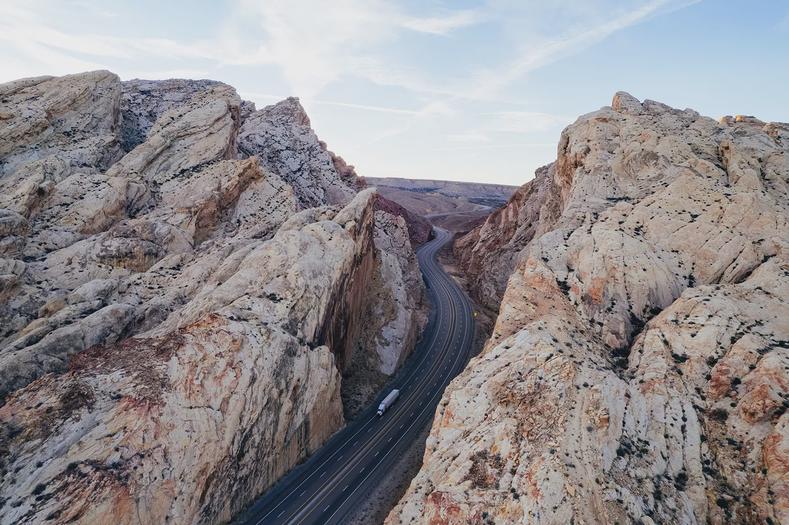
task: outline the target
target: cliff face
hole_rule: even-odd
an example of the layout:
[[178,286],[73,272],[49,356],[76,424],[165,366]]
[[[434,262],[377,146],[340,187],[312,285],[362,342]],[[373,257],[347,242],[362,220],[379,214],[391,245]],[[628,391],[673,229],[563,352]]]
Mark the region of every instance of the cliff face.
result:
[[509,277],[515,267],[519,253],[532,239],[550,229],[561,213],[562,203],[554,182],[554,166],[550,165],[537,170],[534,179],[517,190],[504,206],[491,213],[483,223],[455,241],[453,248],[459,264],[469,278],[469,290],[482,305],[497,311]]
[[432,232],[432,227],[428,221],[422,217],[411,212],[399,204],[384,197],[379,196],[377,203],[377,208],[382,211],[394,216],[402,217],[405,222],[408,232],[409,240],[412,245],[421,245],[429,240]]
[[353,345],[343,368],[343,402],[346,416],[351,418],[368,405],[389,380],[413,349],[421,332],[427,321],[428,306],[420,269],[411,245],[408,225],[403,216],[390,213],[393,204],[378,196],[375,205],[375,226],[373,235],[376,255],[370,280],[364,282],[366,296],[368,300],[361,314],[359,336],[352,340]]
[[557,162],[543,170],[497,218],[514,235],[497,239],[478,231],[476,240],[508,251],[520,233],[524,247],[508,283],[491,341],[446,391],[435,418],[422,469],[387,522],[472,523],[476,522],[697,523],[782,523],[789,520],[789,417],[786,412],[789,377],[788,233],[789,125],[764,123],[750,117],[724,118],[721,122],[619,92],[611,106],[581,117],[561,134]]
[[[380,247],[382,234],[406,261],[414,256],[408,244],[397,244],[406,233],[404,224],[382,232],[373,190],[354,193],[347,168],[341,178],[333,159],[309,128],[309,122],[295,98],[257,111],[226,85],[210,81],[121,81],[109,72],[28,79],[0,86],[0,232],[0,443],[0,522],[163,523],[195,523],[225,521],[342,426],[341,374],[358,339],[367,336],[360,321],[376,298],[368,292],[380,265],[390,258],[388,247]],[[406,297],[422,297],[421,281],[386,282],[392,294],[407,286]],[[394,328],[406,353],[415,327],[408,319]]]

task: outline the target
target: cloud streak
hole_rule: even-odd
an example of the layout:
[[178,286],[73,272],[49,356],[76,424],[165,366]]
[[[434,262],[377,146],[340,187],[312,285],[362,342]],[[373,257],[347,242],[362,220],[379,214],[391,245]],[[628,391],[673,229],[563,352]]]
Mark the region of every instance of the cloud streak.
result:
[[[519,147],[542,163],[554,148],[546,145],[572,118],[540,111],[539,89],[530,90],[530,78],[538,70],[587,49],[618,32],[690,4],[696,0],[568,0],[558,3],[535,0],[470,0],[461,7],[447,0],[420,2],[386,0],[229,0],[183,13],[184,18],[168,26],[165,17],[142,20],[139,4],[131,0],[113,1],[110,12],[100,0],[3,0],[0,4],[0,81],[40,74],[63,74],[94,69],[111,69],[124,78],[215,78],[235,86],[243,97],[267,104],[291,95],[301,97],[321,135],[368,173],[445,166],[464,152],[491,152],[482,169],[500,162],[504,171],[512,170],[504,161]],[[421,166],[403,161],[411,155],[422,155]],[[463,163],[458,169],[472,171],[471,163]],[[576,112],[554,104],[563,114]],[[438,150],[458,154],[434,156]]]

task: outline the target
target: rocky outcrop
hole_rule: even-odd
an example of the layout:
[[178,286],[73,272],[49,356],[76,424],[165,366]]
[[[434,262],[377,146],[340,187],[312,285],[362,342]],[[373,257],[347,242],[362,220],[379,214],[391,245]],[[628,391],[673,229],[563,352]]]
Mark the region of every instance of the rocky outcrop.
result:
[[379,362],[379,368],[384,374],[392,375],[414,347],[418,336],[427,319],[425,308],[424,287],[418,264],[410,243],[406,222],[401,216],[394,215],[382,210],[376,210],[375,215],[374,243],[380,255],[378,267],[378,279],[382,283],[383,293],[376,295],[373,308],[369,309],[372,332],[375,336],[375,349]]
[[515,267],[519,252],[535,237],[549,230],[561,213],[562,203],[559,194],[553,182],[553,164],[539,169],[534,179],[517,190],[505,205],[488,216],[483,223],[455,241],[453,249],[462,270],[469,278],[469,290],[480,304],[497,311],[509,277]]
[[[387,522],[472,523],[476,522],[583,523],[782,523],[789,520],[789,431],[786,411],[789,362],[788,241],[789,126],[740,117],[715,121],[690,110],[678,110],[619,92],[610,106],[581,117],[562,133],[557,161],[525,189],[521,207],[500,213],[514,218],[513,232],[532,230],[508,283],[493,334],[485,349],[446,390],[437,412],[421,471]],[[511,240],[486,238],[480,229],[477,239],[505,248]]]
[[[337,178],[338,161],[318,142],[301,107],[293,99],[258,113],[226,84],[210,81],[132,81],[123,83],[110,72],[95,72],[65,77],[30,79],[2,85],[0,186],[0,522],[161,523],[210,523],[226,520],[324,442],[343,422],[342,375],[360,339],[378,337],[362,321],[376,299],[371,287],[385,261],[397,260],[383,289],[403,310],[422,297],[421,280],[414,280],[413,254],[402,222],[389,229],[379,220],[374,189],[357,193]],[[416,316],[386,323],[387,350],[408,354],[418,326]],[[239,146],[256,136],[274,141],[253,155]],[[352,168],[345,166],[342,176],[351,181]],[[287,180],[298,181],[298,192]]]
[[389,206],[381,196],[376,198],[374,238],[375,254],[371,278],[365,282],[367,301],[360,320],[361,330],[353,340],[354,344],[343,368],[343,401],[346,418],[353,418],[359,411],[367,406],[385,385],[414,348],[427,320],[428,307],[424,285],[416,257],[412,249],[405,218],[385,211]]
[[150,332],[114,345],[98,346],[73,358],[68,373],[46,376],[10,396],[0,411],[0,422],[12,432],[4,437],[3,481],[0,492],[8,500],[2,511],[4,521],[39,522],[54,514],[58,519],[97,523],[215,522],[227,519],[337,430],[343,423],[340,395],[340,377],[331,348],[321,344],[328,317],[344,325],[347,319],[332,317],[333,306],[348,292],[337,284],[356,271],[357,263],[373,245],[373,195],[366,191],[339,212],[326,209],[316,223],[309,217],[281,228],[271,240],[254,242],[226,258],[208,285],[178,312]]
[[208,80],[195,80],[179,79],[159,80],[155,81],[136,79],[122,82],[120,139],[123,149],[127,152],[145,141],[149,131],[164,112],[177,108],[186,103],[197,93],[206,90],[211,87],[223,85],[219,82]]
[[377,201],[377,209],[385,212],[390,215],[398,216],[404,219],[408,232],[408,234],[411,245],[416,246],[420,245],[428,241],[432,233],[432,227],[428,221],[422,217],[411,212],[395,202],[380,196]]
[[[29,154],[32,160],[16,166],[9,165],[1,180],[10,186],[1,198],[15,249],[4,286],[6,300],[0,306],[2,349],[0,353],[0,396],[21,387],[45,372],[63,370],[69,355],[99,343],[107,344],[150,327],[191,298],[233,245],[269,235],[296,208],[291,190],[277,175],[262,172],[256,159],[235,160],[240,99],[231,88],[220,84],[195,94],[188,102],[168,111],[148,130],[148,138],[102,173],[101,162],[77,167],[65,160],[72,154],[66,145],[41,160],[21,148],[15,158]],[[104,75],[117,84],[116,89],[97,87],[93,73],[66,78],[73,84],[85,83],[72,91],[94,90],[91,100],[108,92],[111,102],[96,104],[94,122],[115,118],[115,124],[103,127],[96,133],[118,132],[120,82],[117,77]],[[35,95],[37,103],[51,99],[47,90]],[[57,166],[54,172],[40,166],[41,162]],[[115,144],[117,135],[101,140]],[[62,79],[50,88],[62,90]],[[91,142],[95,138],[87,135],[79,142]]]
[[343,180],[353,176],[353,170],[340,159],[326,150],[325,143],[320,142],[311,127],[309,119],[297,98],[289,98],[284,101],[266,107],[247,116],[240,130],[239,147],[244,154],[257,156],[264,168],[278,174],[293,187],[298,202],[304,208],[327,204],[342,204],[350,199],[355,191]]

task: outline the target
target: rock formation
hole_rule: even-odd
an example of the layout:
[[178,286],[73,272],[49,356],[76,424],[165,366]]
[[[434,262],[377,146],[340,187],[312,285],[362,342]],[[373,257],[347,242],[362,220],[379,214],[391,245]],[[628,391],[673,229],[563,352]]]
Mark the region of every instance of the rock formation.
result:
[[377,203],[378,209],[382,210],[391,215],[402,217],[405,222],[408,232],[409,240],[412,245],[421,245],[429,240],[432,232],[432,227],[428,221],[421,216],[411,212],[394,201],[379,196]]
[[[502,282],[496,272],[513,266],[494,331],[484,350],[447,389],[437,411],[421,469],[387,523],[789,523],[789,372],[789,228],[789,125],[762,122],[750,117],[712,119],[618,92],[611,106],[581,117],[561,134],[557,161],[544,169],[502,210],[458,246],[483,298],[494,303]],[[506,257],[512,260],[488,270],[489,262]]]
[[157,81],[135,79],[122,82],[120,136],[122,148],[127,152],[146,140],[149,131],[163,113],[186,103],[197,93],[211,87],[225,85],[219,82],[208,80],[173,79]]
[[520,251],[535,237],[548,230],[561,213],[561,201],[551,197],[557,193],[550,165],[539,169],[534,179],[518,189],[504,206],[498,209],[486,218],[484,223],[455,241],[454,250],[458,260],[466,275],[470,276],[469,290],[481,304],[493,310],[497,310],[507,284],[508,279],[514,268]]
[[319,141],[311,127],[309,119],[296,98],[289,98],[284,101],[251,114],[245,120],[240,130],[239,147],[246,155],[256,155],[265,168],[278,174],[293,187],[297,199],[303,208],[326,204],[339,204],[347,202],[354,192],[343,180],[353,176],[353,171],[340,158],[327,151],[325,143]]
[[378,277],[381,284],[381,294],[376,296],[375,306],[369,310],[373,318],[372,322],[381,324],[381,328],[372,330],[376,340],[374,347],[379,359],[379,370],[388,375],[393,374],[414,346],[418,335],[426,320],[424,309],[424,296],[420,293],[422,279],[417,261],[411,248],[406,222],[404,218],[379,209],[375,213],[374,243],[381,256],[378,268]]
[[[344,425],[340,376],[360,339],[380,337],[391,343],[366,350],[373,355],[388,352],[379,367],[388,373],[409,352],[419,326],[417,315],[399,315],[421,301],[422,286],[402,219],[380,215],[374,190],[355,193],[353,172],[319,142],[296,98],[257,111],[225,84],[211,81],[121,81],[111,72],[94,72],[57,78],[43,77],[0,85],[0,431],[0,523],[62,522],[101,523],[209,523],[226,520]],[[396,299],[397,314],[375,334],[361,320],[378,298],[369,292],[378,272],[388,272],[381,291]]]
[[369,300],[360,321],[363,331],[354,339],[355,343],[343,367],[343,401],[346,417],[352,418],[362,409],[366,407],[385,385],[410,353],[427,321],[427,301],[418,264],[412,249],[409,225],[404,217],[392,212],[407,211],[378,195],[375,205],[375,218],[374,241],[377,257],[374,264],[372,279],[366,283],[366,293]]

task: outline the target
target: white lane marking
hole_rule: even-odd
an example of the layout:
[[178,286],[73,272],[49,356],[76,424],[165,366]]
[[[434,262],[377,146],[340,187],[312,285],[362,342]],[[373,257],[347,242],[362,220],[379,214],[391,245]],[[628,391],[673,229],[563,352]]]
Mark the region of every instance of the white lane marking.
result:
[[342,492],[344,492],[348,489],[349,485],[347,485],[343,488]]
[[277,516],[278,518],[282,516],[285,512],[285,510],[281,511]]
[[324,471],[320,474],[319,478],[322,478],[326,473],[326,471]]
[[306,490],[305,490],[301,492],[299,496],[299,498],[300,498],[306,494]]
[[378,456],[380,451],[376,451],[374,455],[374,457],[377,457]]

